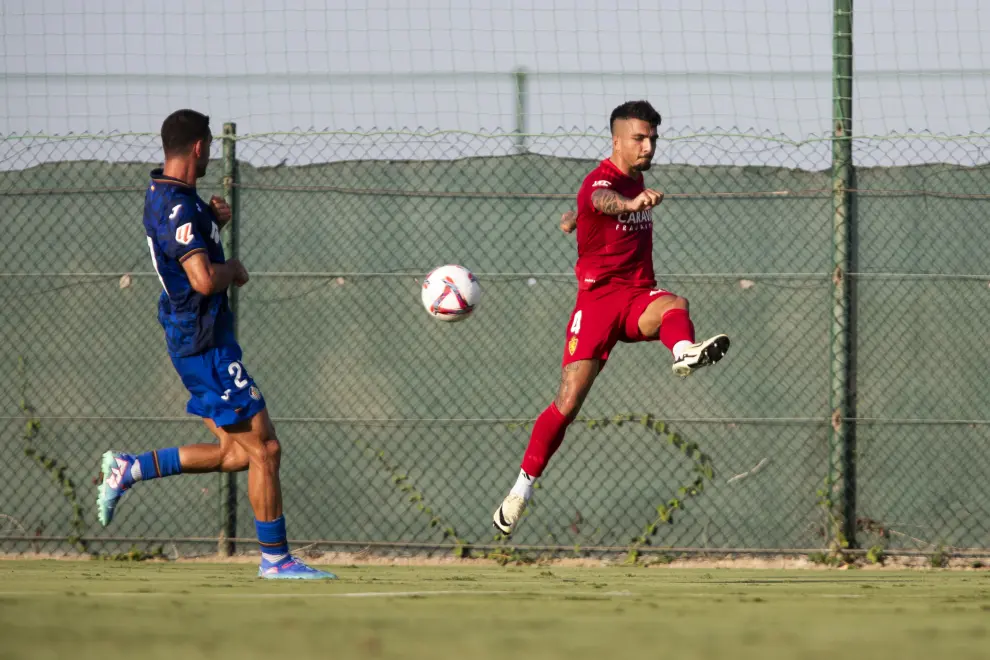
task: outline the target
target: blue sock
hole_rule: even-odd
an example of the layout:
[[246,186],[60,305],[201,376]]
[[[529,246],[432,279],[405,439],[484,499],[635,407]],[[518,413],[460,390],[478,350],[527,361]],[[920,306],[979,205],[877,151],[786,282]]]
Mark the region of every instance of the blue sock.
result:
[[173,447],[143,453],[137,456],[135,464],[137,471],[132,465],[131,476],[134,482],[170,476],[182,473],[179,457],[179,447]]
[[263,558],[267,561],[274,562],[281,560],[289,554],[289,547],[287,541],[286,526],[284,516],[280,516],[276,520],[269,522],[255,521],[258,541]]

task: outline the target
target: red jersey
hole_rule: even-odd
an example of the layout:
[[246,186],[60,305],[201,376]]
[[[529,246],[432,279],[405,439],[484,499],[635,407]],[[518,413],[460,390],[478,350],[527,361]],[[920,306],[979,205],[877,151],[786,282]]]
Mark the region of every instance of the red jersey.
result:
[[631,200],[645,189],[642,173],[633,178],[626,176],[609,159],[605,159],[585,179],[577,195],[577,234],[578,258],[575,268],[579,289],[586,290],[605,281],[614,281],[624,284],[653,287],[656,283],[652,255],[653,221],[651,210],[609,216],[599,212],[592,204],[591,195],[598,189],[613,190]]

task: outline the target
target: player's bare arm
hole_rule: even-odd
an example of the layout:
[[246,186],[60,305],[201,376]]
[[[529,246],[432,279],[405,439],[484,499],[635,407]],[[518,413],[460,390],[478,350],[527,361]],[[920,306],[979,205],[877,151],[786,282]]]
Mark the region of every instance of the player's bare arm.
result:
[[650,189],[646,189],[634,198],[630,199],[610,189],[599,189],[592,194],[591,201],[596,210],[606,215],[615,216],[624,213],[643,211],[659,205],[663,199],[663,193]]
[[217,221],[218,226],[222,228],[228,224],[232,217],[232,212],[230,206],[222,197],[214,195],[210,200],[209,205]]
[[576,228],[577,224],[577,211],[569,210],[562,214],[559,224],[559,227],[563,232],[568,234],[573,232]]
[[237,259],[232,259],[224,263],[212,263],[204,252],[194,252],[182,261],[183,268],[193,289],[203,295],[211,295],[226,290],[232,284],[240,287],[247,283],[249,276],[243,265]]

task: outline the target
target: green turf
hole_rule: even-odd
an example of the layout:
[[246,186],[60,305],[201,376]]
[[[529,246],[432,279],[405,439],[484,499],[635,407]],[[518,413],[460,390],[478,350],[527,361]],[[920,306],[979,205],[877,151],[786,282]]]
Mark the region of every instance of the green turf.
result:
[[[188,660],[203,658],[402,658],[406,659],[557,658],[785,659],[825,658],[987,658],[990,654],[990,572],[748,571],[723,569],[480,567],[339,567],[336,583],[272,583],[254,578],[255,566],[240,564],[125,564],[102,562],[0,561],[0,659],[162,658]],[[390,593],[386,596],[359,597],[348,594]]]

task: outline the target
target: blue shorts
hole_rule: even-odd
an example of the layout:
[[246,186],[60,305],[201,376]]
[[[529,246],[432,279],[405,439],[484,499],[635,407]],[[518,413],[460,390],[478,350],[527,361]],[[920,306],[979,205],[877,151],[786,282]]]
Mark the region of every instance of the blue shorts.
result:
[[250,419],[267,407],[259,389],[241,362],[242,353],[240,347],[235,344],[211,349],[199,354],[186,357],[172,357],[172,362],[190,395],[186,410],[190,414],[210,419],[218,426],[222,427]]

